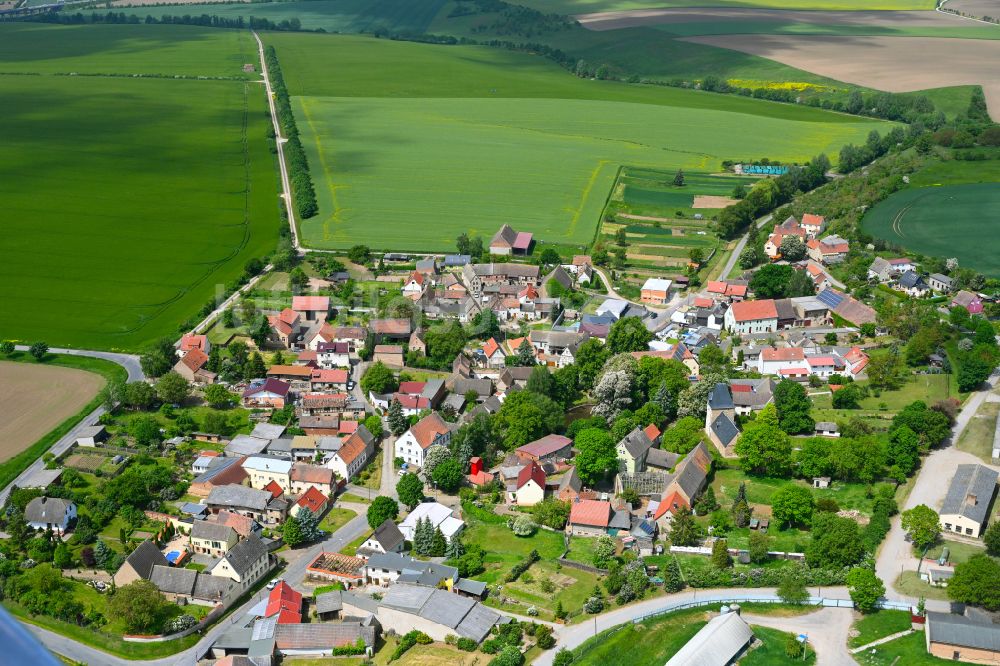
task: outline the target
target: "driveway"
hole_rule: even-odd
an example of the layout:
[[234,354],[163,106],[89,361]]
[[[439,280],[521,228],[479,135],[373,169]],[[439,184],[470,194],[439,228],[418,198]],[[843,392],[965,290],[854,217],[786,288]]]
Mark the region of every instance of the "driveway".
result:
[[[940,508],[958,464],[984,464],[982,460],[971,454],[958,450],[955,445],[965,428],[988,397],[992,395],[992,389],[996,384],[998,377],[995,373],[989,380],[990,390],[980,391],[971,396],[956,418],[950,442],[947,446],[934,451],[924,459],[913,488],[900,511],[924,504],[935,510]],[[897,592],[892,585],[903,571],[916,571],[919,559],[913,555],[912,546],[906,539],[898,514],[892,519],[890,531],[880,549],[876,563],[876,572],[886,585],[887,590],[886,597],[893,600],[908,600],[905,596]],[[947,611],[949,607],[947,602],[927,600],[927,609]]]
[[847,608],[825,608],[819,611],[806,615],[786,617],[743,614],[744,620],[751,624],[799,634],[806,634],[810,645],[816,652],[818,666],[856,666],[856,662],[851,656],[847,647],[848,634],[856,612]]

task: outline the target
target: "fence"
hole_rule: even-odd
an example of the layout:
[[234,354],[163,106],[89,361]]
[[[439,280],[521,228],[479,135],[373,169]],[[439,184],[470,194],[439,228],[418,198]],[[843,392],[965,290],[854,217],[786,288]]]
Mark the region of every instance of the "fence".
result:
[[607,570],[598,568],[593,566],[567,559],[565,552],[559,559],[558,561],[561,565],[587,572],[599,575],[603,575],[607,574]]
[[[726,597],[709,598],[671,604],[661,609],[633,618],[632,623],[637,624],[649,618],[667,614],[686,609],[701,607],[735,603],[739,604],[752,603],[786,603],[779,596],[748,596],[740,598],[730,596]],[[853,600],[821,597],[811,597],[801,604],[808,606],[840,608],[854,608]],[[908,603],[883,599],[876,605],[882,609],[912,611],[912,606]]]

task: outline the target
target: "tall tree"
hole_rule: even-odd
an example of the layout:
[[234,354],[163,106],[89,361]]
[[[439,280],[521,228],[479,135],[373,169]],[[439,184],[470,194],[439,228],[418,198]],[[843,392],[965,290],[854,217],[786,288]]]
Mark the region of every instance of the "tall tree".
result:
[[405,473],[397,483],[396,488],[397,494],[401,502],[411,510],[417,506],[423,499],[423,483],[416,474],[410,473]]
[[915,547],[922,549],[926,548],[934,544],[940,535],[940,517],[933,509],[923,504],[921,504],[901,513],[901,526],[909,535]]
[[792,456],[791,441],[787,433],[780,429],[774,405],[770,404],[762,410],[754,421],[747,425],[738,439],[734,449],[746,470],[757,475],[780,477],[786,476],[791,472]]
[[872,569],[865,567],[854,567],[848,574],[846,580],[851,598],[857,609],[864,613],[869,613],[876,610],[878,601],[885,593],[885,586]]
[[266,368],[262,357],[257,350],[250,354],[244,367],[244,379],[249,380],[261,378],[265,377],[266,373]]
[[615,442],[610,433],[604,430],[593,428],[587,428],[578,433],[574,442],[575,447],[578,451],[575,461],[577,472],[584,483],[592,486],[602,479],[606,473],[616,470],[618,466],[618,461]]
[[638,317],[629,316],[620,319],[612,324],[607,339],[607,346],[611,354],[616,354],[635,351],[644,351],[648,349],[648,342],[653,339],[653,334]]
[[780,429],[789,434],[813,433],[815,422],[810,413],[812,405],[804,387],[800,383],[789,380],[781,380],[774,391],[774,401]]
[[373,529],[378,527],[387,520],[395,520],[399,512],[399,507],[397,502],[390,497],[380,495],[374,499],[367,509],[366,515],[369,526]]
[[672,544],[678,546],[694,546],[698,544],[702,535],[701,529],[695,521],[693,514],[687,507],[682,505],[677,511],[674,517],[671,527],[669,537]]
[[774,492],[771,499],[773,517],[782,525],[808,525],[811,520],[815,506],[815,502],[811,492],[807,487],[796,485],[787,485]]
[[400,402],[394,397],[390,403],[387,413],[387,420],[390,430],[393,435],[399,436],[406,432],[409,428],[409,421],[405,415]]
[[983,554],[972,556],[968,561],[956,565],[954,576],[949,580],[947,590],[949,598],[955,601],[980,606],[991,611],[1000,611],[1000,587],[997,583],[1000,578],[1000,562]]
[[183,402],[190,394],[191,387],[187,380],[175,372],[172,371],[165,374],[159,378],[156,384],[156,392],[159,398],[165,403],[171,404]]

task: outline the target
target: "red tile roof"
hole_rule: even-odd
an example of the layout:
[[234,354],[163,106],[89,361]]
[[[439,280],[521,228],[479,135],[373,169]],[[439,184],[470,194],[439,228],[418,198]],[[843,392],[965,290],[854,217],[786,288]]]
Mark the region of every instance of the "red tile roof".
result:
[[531,300],[538,298],[538,293],[534,286],[529,284],[523,289],[518,293],[518,298],[525,298]]
[[373,329],[376,334],[403,335],[408,335],[411,331],[410,321],[407,319],[379,319],[372,322]]
[[572,444],[572,440],[564,436],[556,434],[551,434],[517,448],[516,452],[538,458],[542,458],[552,454]]
[[290,308],[284,308],[278,316],[278,320],[286,324],[292,325],[298,322],[299,316],[297,312]]
[[484,343],[483,347],[483,351],[486,357],[489,358],[493,356],[500,348],[500,346],[492,336],[489,340]]
[[594,500],[582,500],[572,505],[569,521],[572,524],[606,528],[610,522],[611,514],[611,506],[610,502]]
[[206,335],[191,334],[187,334],[182,337],[180,344],[179,349],[186,352],[194,349],[198,349],[202,351],[206,350],[208,341]]
[[803,376],[809,374],[809,369],[802,367],[797,367],[795,368],[782,368],[778,371],[780,375],[789,376]]
[[299,507],[307,508],[315,514],[319,514],[324,506],[327,502],[328,498],[314,486],[310,486],[302,495],[296,503]]
[[310,366],[288,365],[273,365],[267,371],[268,377],[280,377],[285,376],[306,379],[312,375],[313,370]]
[[313,369],[311,376],[311,382],[323,383],[346,384],[348,380],[348,371],[340,369]]
[[195,348],[187,352],[180,362],[190,369],[192,372],[196,372],[202,368],[208,361],[208,356],[200,349]]
[[357,421],[346,420],[340,421],[338,429],[340,434],[351,434],[357,431],[359,424]]
[[513,244],[513,248],[519,250],[527,250],[531,245],[533,234],[528,232],[518,232]]
[[268,484],[264,486],[263,490],[270,492],[273,498],[277,498],[281,496],[284,491],[280,485],[275,480],[271,480]]
[[735,320],[738,322],[743,322],[768,319],[777,319],[777,311],[774,301],[770,299],[760,300],[743,301],[735,303],[731,306]]
[[486,485],[492,482],[494,478],[493,474],[483,470],[477,472],[479,473],[467,475],[470,484],[478,486]]
[[422,449],[426,449],[432,445],[438,435],[442,435],[449,431],[448,425],[437,412],[432,412],[410,428],[410,431]]
[[399,384],[398,393],[408,395],[420,395],[426,386],[426,382],[406,381]]
[[418,285],[423,286],[425,278],[423,274],[419,272],[415,271],[411,273],[407,282],[416,282]]
[[661,499],[657,509],[654,515],[654,520],[657,520],[665,515],[668,511],[674,515],[680,507],[688,507],[688,503],[683,496],[674,490],[668,497]]
[[707,287],[707,292],[712,293],[725,294],[726,292],[727,286],[726,282],[722,281],[709,281]]
[[651,441],[655,441],[658,436],[662,435],[660,429],[654,424],[649,424],[644,430],[644,432]]
[[302,595],[285,582],[281,581],[271,590],[268,596],[268,601],[265,612],[265,617],[270,617],[279,613],[278,624],[301,623]]
[[417,410],[429,409],[431,404],[429,399],[425,397],[417,395],[410,395],[396,394],[394,397],[400,404],[402,408],[406,409]]
[[532,479],[543,491],[545,487],[546,476],[544,470],[534,462],[523,467],[518,474],[516,488],[520,489]]
[[764,361],[797,361],[805,359],[804,350],[798,347],[791,347],[787,348],[764,348],[761,353]]
[[292,303],[292,310],[300,312],[325,312],[329,311],[330,303],[329,297],[323,296],[293,296]]
[[359,456],[363,454],[367,447],[364,439],[356,429],[343,442],[341,447],[337,453],[345,465],[349,465],[355,461]]
[[809,213],[803,214],[801,222],[803,226],[821,226],[825,221],[825,216],[817,215]]
[[322,466],[300,463],[294,463],[290,471],[290,480],[306,483],[329,484],[333,482],[333,470]]
[[694,307],[698,307],[707,308],[712,306],[714,302],[712,299],[705,297],[696,297],[693,302]]

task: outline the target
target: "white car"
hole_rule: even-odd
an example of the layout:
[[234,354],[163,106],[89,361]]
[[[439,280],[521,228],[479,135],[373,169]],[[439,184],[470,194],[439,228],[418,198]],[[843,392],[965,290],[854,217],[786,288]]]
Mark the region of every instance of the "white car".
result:
[[267,584],[266,588],[267,590],[271,590],[275,588],[283,579],[279,577],[272,580]]

